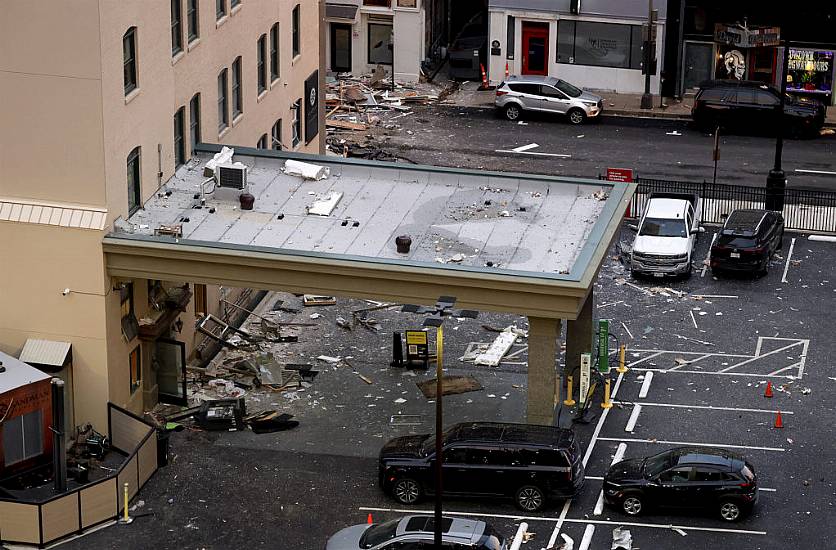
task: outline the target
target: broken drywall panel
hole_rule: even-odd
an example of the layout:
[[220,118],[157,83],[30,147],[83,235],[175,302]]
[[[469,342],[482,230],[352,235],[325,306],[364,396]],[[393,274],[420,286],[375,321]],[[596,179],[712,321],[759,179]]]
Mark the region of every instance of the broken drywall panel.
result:
[[306,207],[307,214],[321,216],[330,216],[344,195],[342,192],[332,192],[327,195],[317,196],[315,201],[310,206]]
[[289,159],[285,163],[283,170],[285,174],[289,175],[300,176],[305,179],[316,180],[326,179],[330,174],[330,168],[323,166],[313,164]]

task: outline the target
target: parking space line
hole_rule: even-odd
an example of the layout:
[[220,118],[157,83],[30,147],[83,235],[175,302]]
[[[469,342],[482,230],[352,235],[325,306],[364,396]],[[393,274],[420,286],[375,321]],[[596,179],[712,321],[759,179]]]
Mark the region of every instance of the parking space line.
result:
[[646,398],[654,375],[653,372],[646,372],[639,394],[639,398],[643,399]]
[[[631,522],[624,522],[605,520],[595,520],[580,518],[566,518],[561,521],[566,523],[639,527],[670,530],[679,529],[686,531],[699,531],[732,534],[766,535],[767,531],[761,531],[711,527],[688,526],[684,525]],[[502,519],[508,519],[514,521],[533,521],[554,522],[560,518],[545,516],[527,516],[478,512],[462,512],[447,510],[443,510],[443,514],[450,516],[463,516],[484,517]],[[374,507],[361,507],[357,509],[362,512],[377,512],[407,514],[433,514],[433,509],[406,509]]]
[[[719,376],[741,376],[763,378],[769,377],[778,378],[797,379],[801,376],[791,375],[776,375],[753,373],[727,372],[690,370],[676,370],[675,373],[686,374],[721,375]],[[643,368],[639,367],[634,370],[650,373],[654,372],[663,373],[671,372],[669,369],[653,368]]]
[[548,157],[567,158],[571,158],[571,154],[564,154],[548,153],[529,151],[517,151],[512,149],[510,150],[499,150],[499,149],[494,151],[500,153],[519,154],[524,155],[543,156]]
[[785,284],[788,283],[787,276],[793,252],[796,239],[792,238],[789,251],[787,255],[785,266],[782,277],[781,282]]
[[[706,405],[693,405],[666,403],[642,402],[641,405],[635,405],[638,406],[650,406],[674,408],[697,409],[702,409],[726,411],[741,412],[749,412],[775,414],[779,411],[776,409],[759,409],[747,408],[725,407]],[[618,400],[613,400],[613,403],[619,405],[628,405],[632,403]],[[794,413],[791,411],[786,411],[782,409],[781,411],[782,415],[790,415]]]
[[634,404],[632,410],[631,414],[625,427],[625,432],[632,432],[634,429],[638,418],[641,412],[642,406],[641,404]]
[[634,367],[633,366],[648,360],[656,357],[665,353],[668,351],[662,350],[655,353],[653,354],[630,363],[626,366],[630,367]]
[[727,372],[738,367],[777,353],[781,352],[799,345],[803,344],[805,342],[802,340],[798,340],[786,346],[768,352],[761,355],[757,355],[734,365],[727,367],[716,372],[719,374]]
[[688,446],[696,446],[720,448],[732,448],[752,450],[758,450],[783,452],[787,449],[774,447],[767,447],[751,446],[728,444],[718,444],[694,442],[671,441],[663,440],[654,440],[634,438],[622,438],[600,437],[598,439],[602,441],[621,442],[629,442],[655,444],[664,444]]
[[[715,354],[708,353],[710,354],[705,354],[701,356],[691,360],[685,360],[681,363],[674,366],[666,370],[673,371],[677,370],[682,367],[696,363],[706,358],[711,357]],[[693,318],[693,312],[692,315]]]
[[[620,443],[612,460],[611,465],[613,465],[623,460],[624,455],[626,451],[626,443]],[[598,516],[602,514],[603,510],[603,488],[599,493],[599,495],[596,504],[594,508],[593,515]]]
[[588,524],[585,530],[579,546],[578,550],[588,550],[590,546],[595,530],[595,526],[592,524]]

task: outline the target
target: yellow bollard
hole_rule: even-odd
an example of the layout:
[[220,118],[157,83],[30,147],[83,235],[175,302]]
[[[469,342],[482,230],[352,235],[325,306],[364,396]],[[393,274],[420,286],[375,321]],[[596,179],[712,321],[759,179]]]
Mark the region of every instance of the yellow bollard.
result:
[[619,352],[619,365],[616,371],[621,374],[628,372],[628,369],[625,364],[626,346],[621,344]]
[[608,409],[612,408],[613,404],[610,398],[610,386],[611,382],[609,378],[606,378],[604,385],[604,400],[601,404],[602,409]]
[[573,406],[577,403],[573,398],[573,376],[567,376],[567,399],[563,403],[564,405],[569,406]]
[[126,482],[123,487],[124,507],[124,512],[123,516],[119,521],[120,524],[129,524],[134,520],[129,515],[129,484]]

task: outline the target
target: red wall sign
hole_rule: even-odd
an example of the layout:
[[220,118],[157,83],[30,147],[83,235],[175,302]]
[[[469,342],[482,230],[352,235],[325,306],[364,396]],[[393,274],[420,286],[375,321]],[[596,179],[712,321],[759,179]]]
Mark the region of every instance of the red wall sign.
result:
[[607,168],[606,177],[607,181],[618,182],[633,182],[633,173],[632,169],[616,168]]

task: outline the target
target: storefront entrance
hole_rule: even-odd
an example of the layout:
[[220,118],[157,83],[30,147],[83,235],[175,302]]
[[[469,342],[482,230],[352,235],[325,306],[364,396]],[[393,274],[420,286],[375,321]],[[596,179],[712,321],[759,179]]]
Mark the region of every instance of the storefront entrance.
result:
[[156,369],[156,377],[158,389],[158,401],[165,403],[169,403],[183,406],[187,406],[186,389],[186,370],[185,343],[170,339],[160,338],[155,341],[152,359],[152,364]]
[[700,83],[713,77],[714,59],[714,44],[709,42],[700,42],[686,41],[684,45],[682,85],[682,90],[687,91],[696,89]]
[[522,22],[522,48],[523,52],[522,67],[522,74],[529,75],[545,75],[548,73],[549,51],[549,29],[547,23],[540,23]]
[[352,44],[352,25],[340,23],[330,23],[330,47],[331,63],[330,70],[334,72],[350,72],[352,69],[351,65],[352,55],[351,42]]

